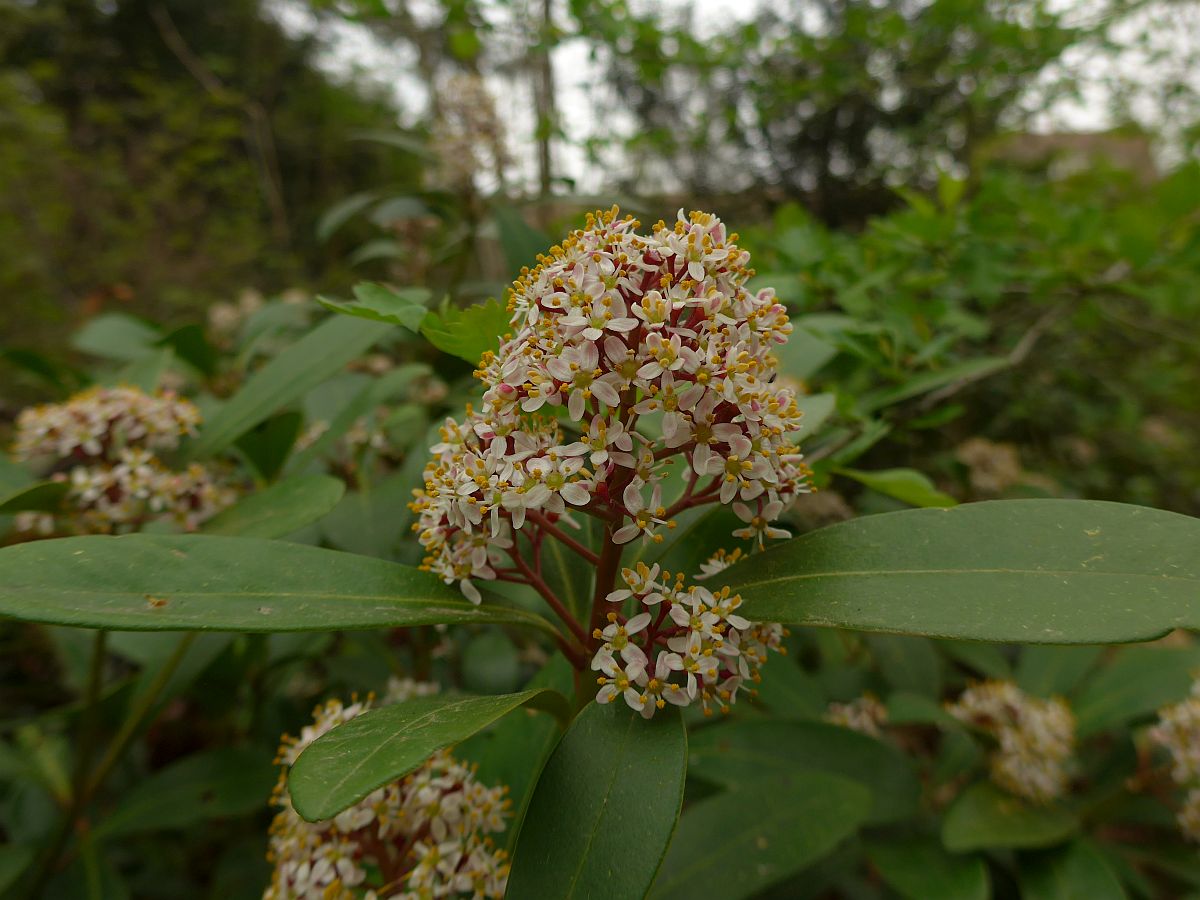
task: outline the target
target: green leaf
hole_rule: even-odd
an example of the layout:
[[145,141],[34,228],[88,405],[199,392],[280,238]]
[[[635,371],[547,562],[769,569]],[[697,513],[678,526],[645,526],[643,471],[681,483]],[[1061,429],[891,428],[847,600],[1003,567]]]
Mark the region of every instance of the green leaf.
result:
[[1123,900],[1127,896],[1119,880],[1104,858],[1090,842],[1076,840],[1064,847],[1036,853],[1022,854],[1019,865],[1021,900]]
[[485,351],[498,349],[501,337],[510,332],[510,316],[506,308],[494,299],[490,299],[485,302],[462,309],[447,305],[437,312],[430,312],[422,322],[421,332],[436,348],[473,364],[478,364]]
[[33,861],[36,855],[34,846],[8,843],[0,846],[0,896],[9,890]]
[[[915,813],[920,789],[915,769],[911,761],[890,745],[842,727],[821,722],[732,721],[697,730],[690,740],[689,774],[693,777],[721,787],[736,788],[767,775],[792,773],[801,770],[815,770],[847,777],[870,789],[872,798],[869,820],[875,824],[903,819]],[[764,680],[770,677],[769,666],[764,671]]]
[[765,675],[758,686],[754,702],[765,706],[776,716],[782,719],[819,720],[825,711],[825,696],[818,679],[802,670],[790,657],[772,661],[768,669],[769,677]]
[[1080,691],[1073,704],[1079,737],[1085,737],[1113,727],[1117,727],[1166,705],[1186,698],[1196,670],[1200,665],[1200,648],[1131,647],[1122,649],[1113,662],[1095,674]]
[[660,874],[651,891],[651,898],[678,898],[719,897],[725,900],[748,898],[809,866],[829,853],[864,822],[871,804],[869,791],[854,781],[826,773],[800,771],[759,780],[695,804],[683,814]]
[[1007,357],[984,357],[970,360],[939,370],[918,375],[899,385],[874,391],[863,396],[860,401],[860,409],[864,414],[874,412],[912,398],[964,380],[977,380],[1007,368],[1012,364]]
[[936,489],[933,483],[923,474],[916,470],[908,468],[899,468],[869,472],[847,468],[835,468],[833,472],[857,481],[870,489],[899,500],[910,505],[923,508],[955,506],[958,501],[950,495]]
[[3,502],[32,484],[35,480],[34,476],[24,466],[10,459],[5,454],[0,454],[0,498],[4,498]]
[[345,485],[338,479],[323,475],[300,475],[285,479],[264,490],[248,495],[206,522],[202,528],[202,533],[237,537],[281,538],[321,518],[339,502],[345,492]]
[[502,631],[490,631],[472,637],[462,649],[461,668],[463,687],[470,692],[487,693],[504,693],[516,690],[520,677],[520,661],[516,646]]
[[499,239],[509,270],[510,278],[516,279],[523,267],[533,267],[539,254],[546,252],[554,242],[544,233],[528,224],[519,210],[509,204],[494,204],[493,213]]
[[744,614],[758,620],[993,641],[1095,643],[1154,639],[1178,627],[1200,627],[1200,520],[1169,512],[1106,502],[1062,500],[1019,500],[966,504],[949,509],[913,510],[863,517],[801,536],[754,556],[724,573],[726,583],[745,597]]
[[619,702],[605,707],[591,702],[576,719],[551,756],[540,776],[516,846],[508,887],[508,897],[565,900],[608,897],[644,897],[661,864],[681,809],[687,760],[687,738],[680,714],[671,708],[648,722]]
[[941,640],[936,642],[936,646],[949,658],[987,678],[1006,680],[1013,678],[1012,668],[1006,655],[993,644],[970,641]]
[[1058,806],[1033,806],[1018,798],[1003,792],[987,782],[979,782],[966,789],[955,801],[946,814],[942,828],[942,842],[949,851],[958,853],[988,848],[1038,848],[1058,844],[1075,832],[1079,824],[1074,814]]
[[1095,646],[1052,646],[1032,645],[1023,648],[1016,667],[1015,677],[1018,685],[1023,691],[1047,698],[1071,693],[1104,652],[1104,648]]
[[981,857],[953,855],[946,852],[936,840],[918,837],[914,838],[900,838],[868,845],[867,857],[886,883],[907,900],[930,900],[935,897],[950,900],[988,900],[991,893],[986,865]]
[[5,497],[0,497],[0,514],[8,514],[25,511],[57,512],[62,510],[63,503],[70,489],[69,483],[65,481],[44,481],[18,490]]
[[834,411],[836,406],[836,396],[831,393],[815,394],[796,397],[796,403],[802,414],[800,426],[792,436],[792,440],[800,440],[812,436],[827,421]]
[[[382,558],[390,557],[407,531],[412,515],[406,504],[412,499],[412,488],[420,483],[401,470],[362,490],[348,492],[337,505],[321,522],[321,531],[328,543],[341,550]],[[423,462],[426,454],[415,454],[410,458]]]
[[257,750],[225,748],[189,756],[140,781],[122,794],[117,805],[94,826],[93,835],[97,840],[167,829],[188,827],[213,818],[243,815],[260,810],[277,777],[277,770],[270,757]]
[[189,458],[202,458],[223,450],[244,433],[299,398],[362,353],[388,332],[390,326],[349,317],[334,317],[318,326],[286,349],[251,376],[241,389],[208,420],[187,450]]
[[296,411],[285,411],[269,418],[240,436],[234,444],[264,481],[272,481],[282,469],[302,427],[302,415]]
[[147,393],[153,393],[158,389],[163,375],[175,358],[174,351],[169,346],[155,350],[132,361],[108,377],[101,379],[100,383],[117,386],[122,385],[133,386]]
[[123,313],[105,313],[91,319],[73,335],[70,342],[75,349],[101,358],[123,362],[129,362],[153,353],[156,345],[162,338],[161,332],[155,327],[136,317]]
[[92,536],[31,542],[0,549],[0,614],[29,621],[121,630],[194,630],[258,632],[354,629],[452,623],[508,623],[528,625],[553,633],[551,624],[534,614],[493,604],[474,606],[434,576],[403,565],[297,544],[248,538],[135,534],[118,537]]
[[288,774],[288,786],[296,811],[311,822],[329,819],[377,789],[398,779],[419,767],[434,753],[473,735],[522,705],[566,716],[566,699],[549,689],[536,689],[508,695],[477,697],[434,696],[418,698],[367,712],[323,735],[302,752]]
[[219,364],[219,356],[216,350],[209,342],[203,328],[196,324],[188,324],[176,329],[160,340],[160,344],[174,351],[175,355],[193,367],[206,377],[210,377],[216,374]]
[[942,689],[942,663],[931,641],[923,638],[883,634],[885,635],[867,635],[866,640],[874,659],[886,681],[896,690],[918,693],[936,698],[940,696]]
[[402,326],[415,333],[419,330],[428,312],[427,307],[431,293],[427,288],[413,287],[397,290],[378,283],[364,282],[356,285],[353,290],[356,299],[355,303],[344,303],[322,297],[317,298],[319,303],[334,312]]
[[[512,801],[512,816],[502,842],[504,849],[511,854],[543,766],[559,740],[560,730],[558,723],[546,716],[525,710],[501,719],[494,727],[475,735],[456,747],[454,752],[456,757],[478,765],[477,776],[481,783],[489,785],[503,784],[509,788],[509,796]],[[569,698],[574,692],[574,670],[562,654],[555,654],[524,689],[549,688]]]
[[348,196],[332,206],[322,214],[317,223],[315,231],[316,237],[319,242],[325,242],[339,229],[352,218],[372,205],[379,198],[375,192],[362,192]]

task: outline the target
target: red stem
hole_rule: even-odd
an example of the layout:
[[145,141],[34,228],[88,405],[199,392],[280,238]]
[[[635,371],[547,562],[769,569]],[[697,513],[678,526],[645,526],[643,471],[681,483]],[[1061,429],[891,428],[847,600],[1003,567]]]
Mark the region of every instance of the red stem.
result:
[[600,558],[597,554],[574,539],[551,523],[547,518],[540,513],[530,510],[527,514],[527,518],[536,523],[547,533],[555,538],[589,562],[594,565],[598,564]]

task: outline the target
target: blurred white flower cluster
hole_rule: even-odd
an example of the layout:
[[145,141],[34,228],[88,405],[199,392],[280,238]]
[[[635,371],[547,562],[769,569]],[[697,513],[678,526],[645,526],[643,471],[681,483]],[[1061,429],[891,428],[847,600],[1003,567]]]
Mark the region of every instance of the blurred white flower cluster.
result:
[[619,697],[647,719],[668,703],[682,707],[698,701],[707,716],[715,707],[727,713],[744,683],[761,681],[760,671],[769,650],[787,653],[781,642],[788,632],[780,625],[753,623],[736,613],[742,602],[739,595],[731,595],[728,586],[714,593],[701,586],[685,587],[685,578],[639,562],[634,569],[624,569],[621,575],[627,587],[608,594],[608,602],[634,606],[637,612],[628,618],[609,611],[605,628],[596,628],[592,636],[601,643],[592,660],[591,669],[600,672],[597,702],[607,703]]
[[[464,422],[447,420],[413,507],[420,517],[415,527],[428,554],[423,564],[478,602],[472,579],[494,579],[507,556],[516,559],[515,530],[533,532],[577,525],[572,513],[594,516],[605,524],[606,542],[661,541],[679,512],[707,503],[731,504],[744,524],[734,535],[757,542],[788,534],[770,524],[797,494],[808,490],[808,470],[788,436],[798,428],[801,415],[792,390],[774,384],[777,360],[773,353],[792,333],[785,309],[770,290],[748,292],[749,258],[717,218],[706,213],[681,214],[672,227],[660,221],[649,236],[638,235],[633,218],[617,219],[616,209],[595,216],[521,275],[510,296],[511,328],[497,353],[485,353],[477,374],[486,386],[481,410],[468,409]],[[668,480],[675,463],[684,471]],[[559,418],[572,422],[569,437]]]
[[206,467],[195,462],[180,470],[171,469],[160,460],[156,452],[176,449],[182,436],[193,434],[202,417],[194,404],[169,392],[150,394],[129,386],[89,388],[64,402],[28,408],[19,414],[13,452],[16,459],[47,468],[52,479],[69,484],[65,515],[26,514],[18,521],[18,528],[48,534],[60,529],[76,533],[108,533],[134,530],[154,518],[169,517],[185,529],[193,529],[236,499],[237,493]]
[[[292,807],[287,788],[287,770],[307,746],[334,727],[351,720],[372,707],[371,698],[346,705],[333,699],[314,710],[314,724],[305,727],[298,738],[284,737],[277,760],[284,766],[272,799],[281,809],[273,821],[267,859],[275,866],[271,883],[264,893],[264,900],[428,900],[432,898],[503,898],[509,869],[505,854],[488,835],[504,831],[510,805],[505,787],[486,787],[476,779],[473,769],[455,760],[447,751],[438,752],[412,774],[375,791],[331,820],[313,823],[303,820]],[[398,702],[438,692],[436,684],[392,680],[385,702]]]
[[882,736],[882,728],[887,724],[888,718],[887,708],[873,695],[865,694],[846,703],[833,702],[829,704],[824,720],[830,723],[853,730],[865,735],[877,738]]
[[430,135],[430,150],[434,158],[430,173],[432,186],[461,191],[472,186],[477,175],[488,171],[499,179],[509,161],[504,124],[497,112],[494,99],[483,78],[473,74],[456,74],[437,93],[436,117]]
[[988,680],[971,686],[961,694],[957,701],[947,705],[948,712],[960,721],[990,735],[998,745],[989,760],[992,779],[998,786],[1011,793],[1039,803],[1046,803],[1064,794],[1069,785],[1069,769],[1074,749],[1075,716],[1062,698],[1043,699],[1028,695],[1010,681]]
[[1200,841],[1200,679],[1192,684],[1191,695],[1183,701],[1160,709],[1158,722],[1147,732],[1151,741],[1167,751],[1170,757],[1172,780],[1187,792],[1177,817],[1182,832],[1191,840]]

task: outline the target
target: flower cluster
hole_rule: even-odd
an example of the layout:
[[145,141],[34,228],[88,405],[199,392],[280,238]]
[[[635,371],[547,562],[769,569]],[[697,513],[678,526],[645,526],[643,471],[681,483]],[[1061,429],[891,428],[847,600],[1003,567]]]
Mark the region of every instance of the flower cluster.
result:
[[448,418],[413,507],[427,567],[477,600],[471,579],[494,579],[505,556],[512,556],[516,529],[574,524],[573,512],[596,517],[606,523],[605,542],[661,541],[679,512],[709,502],[729,503],[745,525],[734,536],[756,542],[788,534],[770,524],[796,495],[807,490],[808,471],[787,435],[797,429],[801,415],[792,390],[774,383],[777,360],[773,352],[792,332],[786,313],[771,291],[748,292],[748,257],[716,217],[697,211],[669,226],[659,221],[649,236],[638,235],[635,219],[618,219],[615,210],[594,216],[516,281],[510,297],[511,330],[496,353],[486,353],[476,374],[486,386],[481,409],[468,411],[462,423]]
[[830,704],[824,718],[827,722],[847,728],[868,736],[877,738],[882,736],[882,729],[888,720],[887,708],[875,697],[868,693],[847,703],[834,702]]
[[[379,789],[329,821],[310,823],[300,818],[291,805],[287,790],[287,769],[307,746],[332,728],[363,713],[373,704],[370,699],[345,705],[334,699],[315,709],[313,724],[304,728],[299,738],[284,737],[278,760],[284,766],[272,800],[281,809],[272,823],[268,860],[275,866],[271,883],[264,893],[264,900],[427,900],[431,898],[503,898],[508,871],[504,850],[497,849],[489,835],[504,831],[509,804],[505,788],[488,788],[476,780],[473,770],[442,750],[407,777]],[[389,684],[389,696],[398,702],[436,692],[436,686],[408,681]]]
[[685,578],[639,562],[635,568],[622,571],[625,588],[608,593],[607,602],[635,608],[629,617],[613,610],[607,614],[607,626],[595,630],[593,637],[601,643],[592,660],[591,669],[600,672],[597,702],[607,703],[619,697],[647,719],[668,703],[682,707],[698,701],[707,716],[715,707],[727,713],[744,683],[761,681],[760,668],[766,661],[768,649],[786,653],[781,641],[788,633],[781,625],[753,623],[736,613],[742,599],[727,588],[714,592],[700,586],[685,587]]
[[1166,750],[1171,760],[1171,777],[1179,786],[1189,789],[1177,817],[1182,832],[1193,841],[1200,841],[1200,679],[1193,684],[1190,698],[1159,710],[1159,721],[1147,732],[1151,741]]
[[[130,386],[90,388],[64,402],[25,409],[18,418],[14,452],[15,458],[49,465],[52,478],[69,484],[68,499],[71,510],[64,527],[83,534],[133,530],[154,517],[169,516],[183,527],[191,530],[236,499],[236,492],[202,465],[194,463],[182,470],[172,470],[162,463],[155,452],[177,448],[181,436],[193,434],[201,418],[195,405],[170,393],[149,394]],[[44,533],[54,530],[54,521],[41,517],[28,523]]]
[[998,744],[989,761],[992,779],[1007,792],[1044,804],[1065,793],[1069,782],[1069,768],[1074,748],[1074,717],[1065,701],[1060,698],[1045,700],[1027,695],[1012,682],[991,680],[969,686],[955,703],[946,705],[948,712],[959,720],[990,735]]

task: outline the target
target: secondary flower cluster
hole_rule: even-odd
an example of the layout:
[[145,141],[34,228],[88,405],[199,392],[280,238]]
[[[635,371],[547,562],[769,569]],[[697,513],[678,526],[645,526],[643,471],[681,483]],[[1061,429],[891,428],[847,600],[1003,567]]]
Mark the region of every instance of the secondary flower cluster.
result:
[[1200,842],[1200,679],[1193,684],[1190,697],[1181,702],[1159,710],[1159,721],[1149,731],[1150,739],[1168,752],[1171,760],[1171,777],[1179,786],[1188,790],[1177,817],[1182,832],[1190,839]]
[[[171,470],[158,459],[156,451],[176,449],[182,436],[194,433],[201,417],[195,405],[170,393],[148,394],[132,386],[90,388],[59,404],[50,404],[26,409],[19,415],[13,452],[16,459],[49,465],[52,478],[69,484],[68,503],[73,508],[62,524],[72,531],[88,533],[132,530],[151,518],[168,515],[190,530],[236,499],[236,492],[216,478],[209,469],[195,462],[182,470]],[[39,531],[54,530],[55,521],[38,521]]]
[[882,728],[887,724],[888,718],[887,707],[871,694],[865,694],[847,703],[831,702],[823,719],[828,722],[853,730],[868,736],[877,738],[882,736]]
[[786,653],[781,643],[787,632],[781,625],[754,623],[737,614],[742,599],[725,587],[715,593],[701,586],[685,587],[685,578],[639,562],[634,569],[623,569],[622,576],[627,587],[608,594],[607,601],[636,609],[630,617],[615,611],[607,613],[607,626],[595,630],[593,637],[602,643],[592,659],[591,668],[599,672],[597,702],[608,703],[619,697],[647,719],[668,703],[682,707],[698,701],[706,715],[710,715],[715,707],[727,713],[744,683],[761,681],[760,668],[766,661],[768,649]]
[[990,735],[999,745],[989,759],[992,780],[1006,791],[1039,803],[1045,803],[1065,793],[1069,782],[1069,767],[1074,748],[1074,717],[1065,701],[1060,698],[1045,700],[1025,694],[1013,682],[990,680],[969,686],[955,703],[946,705],[948,712],[961,721]]
[[[478,782],[472,769],[442,750],[407,777],[377,790],[330,821],[308,823],[292,808],[287,790],[287,770],[306,747],[335,726],[355,718],[373,705],[370,699],[345,705],[334,699],[315,709],[313,724],[304,728],[299,738],[284,737],[278,760],[284,765],[272,801],[281,808],[272,825],[268,859],[275,867],[263,900],[428,900],[432,898],[503,898],[508,871],[504,850],[497,849],[489,835],[504,831],[509,804],[504,787],[489,788]],[[436,692],[436,686],[405,681],[389,686],[389,696],[399,701]]]
[[[482,407],[461,421],[447,420],[413,507],[420,516],[415,526],[426,552],[425,566],[478,600],[470,579],[496,579],[498,565],[514,548],[515,530],[554,527],[575,510],[605,521],[607,540],[620,545],[637,539],[660,541],[678,512],[709,502],[730,503],[745,525],[734,535],[756,541],[788,534],[770,525],[795,495],[806,490],[808,471],[787,435],[797,429],[801,414],[792,391],[774,384],[777,362],[773,352],[792,332],[786,313],[771,291],[748,292],[749,258],[716,217],[696,211],[669,226],[659,221],[649,236],[638,235],[633,218],[618,219],[615,210],[594,216],[516,281],[509,302],[511,330],[496,353],[486,353],[476,374],[486,386]],[[680,477],[667,479],[676,461],[682,462]]]

